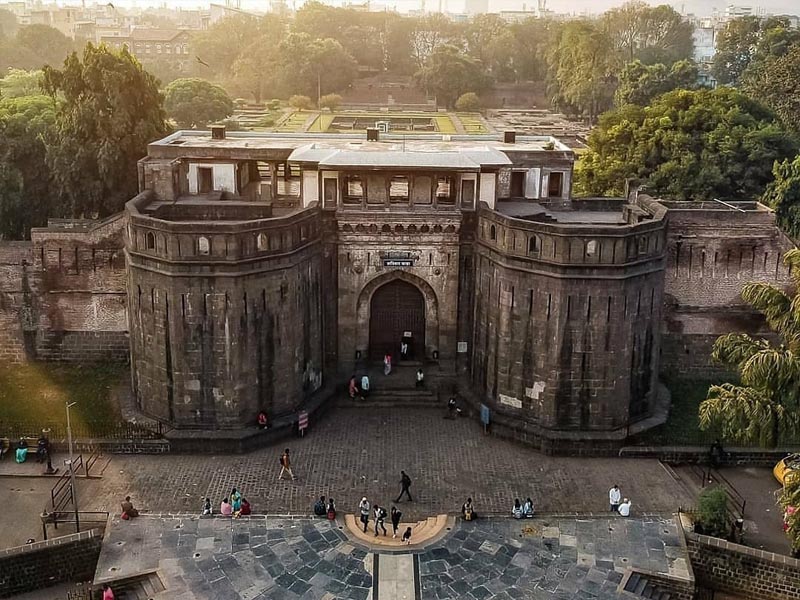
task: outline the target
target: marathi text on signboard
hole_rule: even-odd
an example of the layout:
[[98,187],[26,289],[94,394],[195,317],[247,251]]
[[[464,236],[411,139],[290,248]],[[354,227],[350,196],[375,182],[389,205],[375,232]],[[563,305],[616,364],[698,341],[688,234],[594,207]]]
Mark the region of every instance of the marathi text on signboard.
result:
[[409,251],[390,251],[381,254],[382,262],[385,267],[409,267],[414,266],[417,256],[413,253]]

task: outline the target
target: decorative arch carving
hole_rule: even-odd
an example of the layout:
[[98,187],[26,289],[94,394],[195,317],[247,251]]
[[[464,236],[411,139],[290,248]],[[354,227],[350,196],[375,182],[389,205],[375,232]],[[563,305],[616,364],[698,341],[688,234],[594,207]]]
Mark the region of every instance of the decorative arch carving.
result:
[[379,275],[367,282],[359,294],[356,307],[357,324],[356,331],[356,349],[361,351],[365,357],[369,342],[371,299],[376,290],[385,284],[395,280],[400,280],[410,283],[420,290],[425,300],[425,355],[430,358],[434,350],[439,350],[439,302],[435,291],[431,285],[423,279],[406,271],[394,270]]

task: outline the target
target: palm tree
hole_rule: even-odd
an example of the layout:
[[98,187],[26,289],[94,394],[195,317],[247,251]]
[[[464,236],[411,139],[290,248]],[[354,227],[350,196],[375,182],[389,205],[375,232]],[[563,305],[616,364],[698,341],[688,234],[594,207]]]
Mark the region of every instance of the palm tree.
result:
[[[749,283],[742,289],[742,298],[762,314],[779,339],[775,342],[764,339],[754,339],[745,333],[731,333],[720,337],[715,341],[712,353],[713,360],[738,371],[741,385],[726,383],[711,386],[699,410],[700,425],[702,429],[719,428],[723,436],[731,441],[775,447],[784,437],[800,433],[800,296],[795,289],[791,295],[772,285],[765,283]],[[800,288],[800,249],[792,249],[784,257],[784,263],[788,266],[796,288]]]

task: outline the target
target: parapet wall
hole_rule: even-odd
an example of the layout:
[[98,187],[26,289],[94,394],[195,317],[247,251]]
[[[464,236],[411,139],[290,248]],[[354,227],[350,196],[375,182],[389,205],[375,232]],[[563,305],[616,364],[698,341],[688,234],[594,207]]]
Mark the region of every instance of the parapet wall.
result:
[[125,279],[126,275],[122,236],[125,216],[121,214],[98,223],[81,221],[53,221],[49,227],[33,229],[31,242],[0,242],[0,360],[15,362],[34,359],[65,361],[127,360],[128,347]]

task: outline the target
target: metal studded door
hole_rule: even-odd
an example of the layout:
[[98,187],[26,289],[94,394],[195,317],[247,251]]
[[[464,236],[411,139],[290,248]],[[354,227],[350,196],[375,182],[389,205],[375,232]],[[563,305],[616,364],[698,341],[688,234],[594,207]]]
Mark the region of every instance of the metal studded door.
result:
[[411,333],[408,358],[418,360],[424,359],[425,331],[425,300],[418,288],[407,282],[396,280],[384,285],[376,290],[371,300],[369,353],[371,359],[380,360],[387,352],[392,354],[394,361],[399,358],[400,343],[407,331]]

